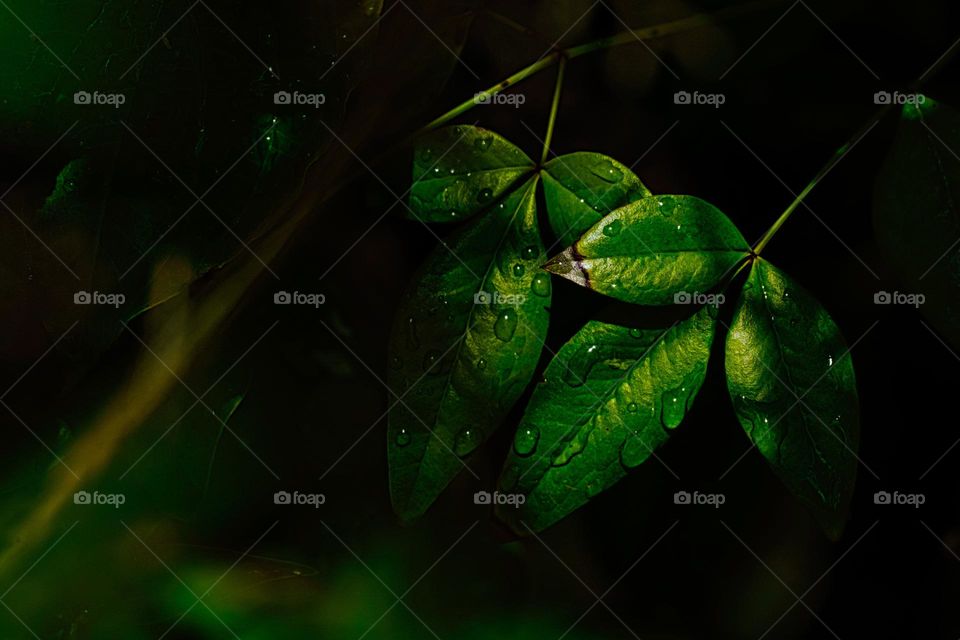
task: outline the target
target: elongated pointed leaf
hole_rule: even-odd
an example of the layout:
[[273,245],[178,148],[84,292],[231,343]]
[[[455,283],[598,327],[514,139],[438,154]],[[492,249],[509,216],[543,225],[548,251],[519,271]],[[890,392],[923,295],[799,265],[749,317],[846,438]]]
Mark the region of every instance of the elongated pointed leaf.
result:
[[531,379],[542,348],[547,328],[551,290],[549,276],[537,268],[546,254],[537,227],[534,177],[442,246],[436,248],[416,276],[399,309],[391,339],[390,388],[403,399],[390,409],[388,435],[391,493],[394,509],[407,520],[421,514],[465,464],[462,459],[474,451],[495,429]]
[[526,526],[536,531],[551,525],[624,477],[628,470],[647,460],[655,449],[667,440],[671,430],[679,425],[703,382],[715,328],[715,310],[707,307],[689,319],[662,330],[637,330],[592,320],[563,347],[545,371],[545,379],[537,387],[515,437],[514,444],[500,480],[502,491],[524,494],[526,502],[519,508],[507,505],[497,513],[519,533],[526,533]]
[[493,132],[475,126],[453,126],[428,133],[418,141],[414,159],[413,184],[410,193],[410,206],[413,216],[425,222],[449,222],[463,220],[486,208],[505,193],[534,168],[532,160],[513,144]]
[[898,293],[922,294],[925,299],[894,296],[892,291],[878,292],[877,301],[883,303],[896,303],[898,299],[916,305],[935,327],[956,346],[960,346],[960,271],[960,124],[960,112],[926,97],[921,105],[905,105],[896,139],[877,181],[874,199],[874,222],[878,243],[906,290]]
[[587,230],[599,221],[603,216],[624,205],[651,195],[649,191],[631,170],[617,161],[602,154],[591,152],[578,152],[555,158],[545,164],[541,173],[549,221],[552,228],[562,246],[570,246]]
[[853,365],[845,341],[830,316],[812,296],[770,263],[758,259],[753,265],[741,297],[726,342],[726,372],[729,391],[738,417],[751,440],[791,491],[809,507],[827,534],[836,539],[842,531],[856,476],[859,435],[859,412]]
[[749,246],[732,222],[714,206],[696,197],[681,195],[660,195],[645,198],[617,209],[588,230],[576,243],[547,263],[544,268],[578,284],[626,302],[653,305],[673,304],[677,293],[705,293],[717,284],[749,251]]

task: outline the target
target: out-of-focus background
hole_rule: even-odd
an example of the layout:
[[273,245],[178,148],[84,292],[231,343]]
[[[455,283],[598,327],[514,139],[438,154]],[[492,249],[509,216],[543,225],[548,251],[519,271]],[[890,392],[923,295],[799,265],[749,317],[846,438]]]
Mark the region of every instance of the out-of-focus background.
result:
[[[386,347],[393,309],[418,263],[450,228],[409,221],[397,200],[409,186],[412,157],[409,136],[425,123],[558,47],[728,9],[736,3],[712,2],[367,0],[271,3],[4,0],[0,5],[0,201],[0,426],[3,436],[0,502],[0,638],[524,638],[955,638],[960,632],[954,604],[960,596],[956,421],[950,419],[960,360],[912,308],[874,305],[874,293],[898,288],[874,242],[870,211],[875,176],[893,138],[896,117],[882,119],[821,182],[764,253],[822,300],[853,347],[862,412],[861,464],[847,532],[832,544],[755,453],[735,420],[716,359],[690,416],[660,453],[643,467],[541,536],[517,541],[472,496],[494,484],[527,396],[470,465],[482,478],[460,475],[422,520],[401,527],[389,505],[386,458]],[[569,63],[552,149],[600,151],[632,166],[653,192],[694,194],[717,205],[754,241],[832,155],[876,111],[875,92],[904,90],[960,38],[950,2],[797,1],[760,3],[708,25],[584,56]],[[554,80],[552,68],[509,90],[525,97],[523,106],[481,105],[455,120],[498,131],[536,158],[546,126]],[[564,281],[555,281],[548,346],[554,351],[607,302]],[[960,105],[959,64],[949,62],[922,90],[944,103]],[[674,505],[676,490],[723,492],[721,509]],[[875,505],[875,491],[922,492],[921,508]],[[677,91],[723,93],[721,107],[675,104]],[[319,307],[273,304],[277,291],[324,294]],[[323,505],[276,504],[275,493],[323,494]],[[322,102],[286,103],[282,93],[324,96]]]

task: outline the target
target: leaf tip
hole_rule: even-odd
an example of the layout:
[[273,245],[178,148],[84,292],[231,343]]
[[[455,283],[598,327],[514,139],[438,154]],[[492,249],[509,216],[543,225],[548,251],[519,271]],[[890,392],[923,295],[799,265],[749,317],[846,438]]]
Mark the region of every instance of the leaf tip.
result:
[[574,247],[570,247],[565,250],[551,259],[541,267],[545,270],[572,281],[581,286],[590,287],[589,279],[581,261],[581,257],[577,252]]

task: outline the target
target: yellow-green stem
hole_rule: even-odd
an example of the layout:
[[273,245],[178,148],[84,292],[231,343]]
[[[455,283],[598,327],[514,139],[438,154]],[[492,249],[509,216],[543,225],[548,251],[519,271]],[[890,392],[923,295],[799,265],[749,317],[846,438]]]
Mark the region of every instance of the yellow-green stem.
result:
[[541,165],[547,161],[550,147],[554,131],[559,105],[563,82],[567,61],[566,57],[561,57],[559,64],[553,97],[549,116],[547,129],[540,162]]
[[[716,23],[734,16],[758,10],[768,6],[785,4],[784,0],[759,0],[718,11],[712,14],[698,14],[674,21],[651,27],[627,30],[615,35],[584,44],[562,49],[555,49],[545,56],[482,92],[491,97],[519,83],[542,70],[564,61],[594,52],[628,44],[641,43],[647,40],[673,35]],[[415,135],[421,134],[444,124],[468,111],[478,104],[475,96],[464,101],[424,126]]]

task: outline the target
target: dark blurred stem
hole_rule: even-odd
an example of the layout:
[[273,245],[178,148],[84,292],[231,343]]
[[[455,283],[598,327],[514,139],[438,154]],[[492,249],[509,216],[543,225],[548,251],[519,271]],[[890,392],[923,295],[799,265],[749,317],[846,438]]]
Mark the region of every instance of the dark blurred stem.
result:
[[[615,35],[577,46],[555,49],[545,56],[478,94],[489,98],[519,83],[537,73],[560,62],[598,51],[629,44],[643,43],[647,40],[660,38],[681,33],[716,23],[734,16],[753,12],[766,7],[784,4],[784,0],[759,0],[721,10],[711,14],[698,14],[674,21],[651,27],[627,30]],[[415,134],[416,136],[442,125],[470,110],[479,103],[476,96],[464,101],[426,125]]]
[[547,160],[553,136],[560,99],[567,61],[566,57],[561,57],[559,64],[554,92],[549,117],[548,124],[541,157],[540,164],[543,165]]

